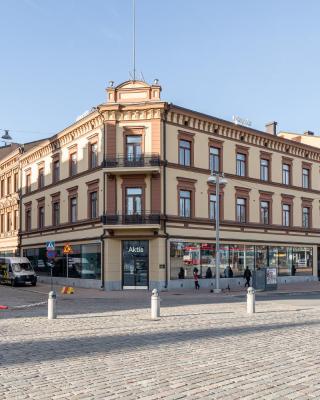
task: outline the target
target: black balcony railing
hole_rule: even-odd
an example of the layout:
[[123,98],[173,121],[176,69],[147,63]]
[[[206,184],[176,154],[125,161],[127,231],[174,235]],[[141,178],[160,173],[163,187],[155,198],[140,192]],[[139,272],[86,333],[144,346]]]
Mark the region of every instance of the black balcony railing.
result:
[[102,216],[102,220],[103,224],[108,225],[124,225],[129,224],[127,225],[136,224],[160,224],[160,212],[149,212],[145,211],[140,214],[106,214]]
[[144,154],[133,156],[135,155],[123,155],[119,154],[114,156],[109,156],[106,158],[105,165],[107,168],[124,167],[137,167],[156,166],[160,166],[160,158],[159,154],[155,154],[151,153],[152,154]]

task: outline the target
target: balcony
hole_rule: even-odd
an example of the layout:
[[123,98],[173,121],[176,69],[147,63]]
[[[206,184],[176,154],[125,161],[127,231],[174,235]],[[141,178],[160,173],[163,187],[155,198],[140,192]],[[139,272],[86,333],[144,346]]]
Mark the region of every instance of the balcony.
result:
[[150,154],[142,154],[139,156],[132,156],[117,154],[119,155],[109,156],[107,157],[105,163],[105,167],[110,173],[119,174],[123,173],[152,172],[160,172],[160,158],[159,154],[152,153]]
[[111,227],[116,228],[127,227],[125,228],[131,227],[135,227],[140,226],[154,228],[159,228],[160,224],[160,212],[152,212],[144,211],[140,214],[106,214],[102,216],[102,223]]

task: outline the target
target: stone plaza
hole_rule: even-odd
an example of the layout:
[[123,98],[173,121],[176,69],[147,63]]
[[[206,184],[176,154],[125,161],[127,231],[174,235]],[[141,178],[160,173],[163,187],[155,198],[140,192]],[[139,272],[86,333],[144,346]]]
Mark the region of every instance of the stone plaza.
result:
[[150,320],[150,292],[144,291],[112,292],[78,289],[74,295],[58,295],[58,319],[48,321],[46,302],[49,286],[41,285],[35,289],[0,286],[0,304],[9,304],[9,310],[0,310],[0,398],[4,400],[25,399],[80,399],[141,399],[148,400],[165,399],[169,400],[186,399],[283,399],[320,399],[320,347],[319,338],[320,316],[320,287],[301,293],[262,293],[257,295],[256,313],[250,316],[246,312],[245,292],[214,294],[204,290],[199,292],[189,291],[161,292],[161,318],[157,321]]

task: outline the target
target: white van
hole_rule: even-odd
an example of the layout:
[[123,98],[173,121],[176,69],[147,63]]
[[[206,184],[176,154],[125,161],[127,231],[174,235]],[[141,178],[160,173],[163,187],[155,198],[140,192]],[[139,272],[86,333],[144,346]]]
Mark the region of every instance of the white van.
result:
[[0,283],[6,283],[15,286],[19,284],[24,284],[29,283],[33,286],[36,286],[37,281],[37,277],[35,272],[29,261],[27,257],[0,257]]

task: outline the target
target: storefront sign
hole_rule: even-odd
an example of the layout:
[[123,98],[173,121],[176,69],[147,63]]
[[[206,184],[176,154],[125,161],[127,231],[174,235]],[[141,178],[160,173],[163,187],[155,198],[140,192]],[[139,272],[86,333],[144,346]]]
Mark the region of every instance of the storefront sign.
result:
[[144,253],[144,248],[139,246],[138,247],[132,246],[130,246],[128,250],[128,253]]

